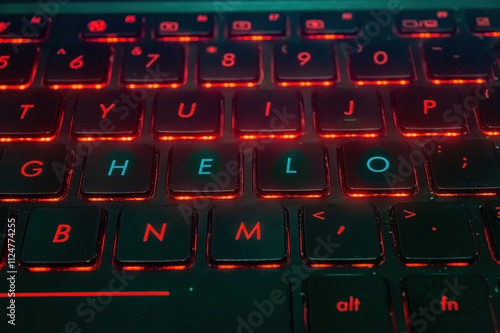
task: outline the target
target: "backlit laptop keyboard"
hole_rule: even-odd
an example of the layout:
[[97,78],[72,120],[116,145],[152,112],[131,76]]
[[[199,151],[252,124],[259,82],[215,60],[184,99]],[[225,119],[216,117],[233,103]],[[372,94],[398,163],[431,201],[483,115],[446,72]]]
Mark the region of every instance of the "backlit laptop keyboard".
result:
[[378,11],[228,13],[121,15],[0,15],[0,210],[1,298],[1,332],[402,332],[497,332],[500,307],[500,165],[498,151],[500,128],[500,65],[500,10]]

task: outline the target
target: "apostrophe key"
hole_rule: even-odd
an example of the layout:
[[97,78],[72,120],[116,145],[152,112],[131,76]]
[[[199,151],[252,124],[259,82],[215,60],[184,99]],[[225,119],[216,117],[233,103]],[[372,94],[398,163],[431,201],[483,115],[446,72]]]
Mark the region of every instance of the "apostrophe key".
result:
[[86,157],[80,187],[80,195],[86,199],[93,201],[114,200],[146,200],[154,194],[157,169],[157,158],[155,150],[152,146],[144,144],[128,145],[125,146],[117,144],[103,143],[94,148]]
[[330,181],[328,157],[325,148],[320,144],[298,144],[288,145],[284,143],[282,144],[270,144],[256,150],[256,160],[254,164],[254,191],[257,195],[267,198],[296,197],[322,197],[328,195],[330,191]]
[[188,207],[182,208],[174,206],[136,207],[129,206],[121,210],[114,261],[122,268],[126,270],[155,269],[184,269],[193,263],[196,246],[196,214]]
[[286,33],[286,16],[280,13],[252,13],[248,14],[230,14],[228,26],[229,36],[238,39],[260,40],[265,39],[271,39],[271,37],[275,37],[284,36]]
[[3,15],[0,19],[0,40],[12,43],[25,43],[39,40],[45,37],[50,21],[50,15],[31,16],[25,15]]
[[474,261],[478,254],[468,211],[464,204],[457,202],[442,202],[438,203],[411,203],[397,204],[392,209],[395,229],[396,242],[401,260],[409,265],[430,264],[454,264],[466,265]]
[[313,267],[325,267],[337,265],[371,266],[382,259],[383,253],[381,243],[378,211],[370,204],[355,203],[348,205],[337,205],[325,204],[307,205],[300,211],[303,236],[302,241],[302,251],[305,261]]
[[496,201],[497,202],[491,202],[487,204],[482,206],[482,211],[488,233],[487,238],[488,236],[489,242],[490,250],[495,260],[500,264],[500,202]]
[[15,89],[23,89],[30,85],[34,74],[35,61],[37,57],[37,49],[35,46],[27,44],[25,45],[21,44],[15,48],[7,44],[2,44],[0,47],[0,88],[6,89],[10,88]]
[[102,210],[96,207],[74,207],[70,208],[52,207],[38,207],[31,211],[24,237],[23,245],[20,254],[20,265],[34,271],[62,270],[87,271],[94,269],[99,265],[103,240],[103,234],[106,222],[106,215]]
[[259,268],[276,268],[283,264],[288,259],[288,224],[286,211],[279,205],[259,205],[258,209],[252,206],[238,207],[220,205],[213,208],[210,214],[209,239],[208,253],[211,261],[217,268],[236,268],[245,266]]
[[135,15],[106,15],[102,17],[93,17],[89,20],[85,20],[82,29],[82,36],[85,40],[101,42],[127,42],[134,41],[140,38],[142,25],[142,18]]
[[431,9],[426,11],[402,11],[395,16],[395,25],[398,32],[403,35],[409,37],[421,37],[425,38],[430,37],[438,37],[442,34],[446,34],[446,35],[454,33],[456,29],[456,22],[453,13],[445,10],[432,11]]
[[292,90],[263,90],[261,91],[241,91],[237,92],[234,98],[233,122],[234,126],[234,133],[238,136],[245,139],[250,139],[266,137],[269,138],[294,138],[301,134],[303,130],[302,103],[301,96],[298,91]]
[[172,14],[168,15],[162,15],[157,20],[155,30],[156,37],[161,41],[195,41],[201,39],[207,39],[212,37],[214,29],[214,19],[212,15],[206,14]]
[[68,184],[68,178],[71,173],[72,154],[70,149],[60,145],[24,144],[11,145],[4,149],[3,153],[0,160],[0,200],[5,201],[36,201],[41,200],[54,201],[62,199],[66,195]]
[[322,39],[332,39],[344,37],[346,35],[351,36],[357,33],[359,29],[359,24],[355,13],[345,11],[347,12],[331,12],[323,13],[321,12],[301,14],[301,22],[300,20],[302,35],[307,38]]
[[469,10],[467,13],[467,21],[471,32],[481,34],[488,36],[493,36],[497,34],[500,35],[500,14],[498,11],[486,10]]
[[500,115],[498,105],[500,105],[500,91],[495,88],[484,88],[479,90],[479,94],[474,93],[473,98],[477,97],[478,102],[476,106],[477,117],[479,122],[480,127],[483,132],[489,135],[500,135]]
[[389,289],[386,281],[382,276],[366,275],[346,275],[340,276],[330,275],[318,276],[309,277],[304,283],[304,291],[306,295],[304,313],[308,332],[315,333],[323,333],[332,332],[332,327],[335,327],[335,332],[371,332],[375,326],[378,332],[390,333],[394,331],[391,313],[391,307]]
[[130,91],[120,90],[111,91],[113,90],[104,91],[99,90],[95,91],[86,91],[79,94],[76,104],[72,126],[72,135],[78,139],[83,141],[104,140],[111,140],[130,141],[137,137],[140,133],[142,124],[142,105],[141,101],[127,102],[133,100]]

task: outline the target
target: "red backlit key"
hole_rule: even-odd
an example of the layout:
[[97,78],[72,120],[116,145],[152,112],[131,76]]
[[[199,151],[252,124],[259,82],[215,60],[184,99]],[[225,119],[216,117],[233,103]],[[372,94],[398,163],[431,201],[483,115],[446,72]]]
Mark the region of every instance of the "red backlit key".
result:
[[34,40],[38,40],[44,37],[50,22],[50,15],[32,16],[33,17],[22,15],[3,15],[0,19],[0,40],[6,42],[17,43],[30,42]]
[[414,37],[422,37],[439,36],[439,34],[450,34],[456,31],[456,24],[453,13],[445,10],[432,11],[404,11],[396,15],[395,20],[395,25],[398,32],[404,35]]
[[342,145],[340,150],[341,166],[341,176],[343,189],[349,196],[358,197],[375,195],[406,196],[413,194],[417,191],[417,186],[413,162],[409,148],[405,143],[399,142],[374,143],[366,142],[350,142]]
[[85,271],[94,269],[99,265],[105,225],[105,213],[97,207],[76,207],[70,208],[38,207],[31,211],[24,237],[20,257],[20,262],[23,267],[44,270],[68,270]]
[[131,269],[141,267],[164,269],[182,269],[192,264],[194,259],[193,255],[196,247],[195,239],[196,216],[188,206],[181,211],[180,207],[170,206],[172,207],[126,207],[121,211],[114,259],[117,264],[125,269]]
[[301,15],[301,28],[302,34],[309,38],[330,39],[340,38],[344,35],[353,35],[357,33],[359,29],[359,27],[355,13],[351,12],[335,12],[325,13],[317,12],[315,13],[307,13]]
[[80,93],[76,103],[72,127],[72,135],[78,139],[86,141],[115,139],[125,141],[129,141],[137,137],[141,131],[142,119],[142,101],[136,101],[129,91],[88,91]]
[[199,71],[198,75],[200,80],[205,83],[204,85],[208,87],[214,85],[231,86],[230,83],[243,83],[248,86],[254,86],[259,79],[259,46],[246,43],[233,43],[231,44],[207,44],[201,47],[199,63]]
[[374,207],[370,205],[353,203],[352,205],[306,205],[300,213],[303,236],[303,252],[305,261],[311,266],[320,265],[371,265],[379,261],[384,256],[381,244],[378,213]]
[[424,56],[427,67],[427,76],[435,84],[450,82],[455,83],[475,82],[480,83],[489,76],[491,72],[490,63],[485,50],[482,40],[473,37],[465,38],[459,38],[430,39],[423,43]]
[[330,191],[329,176],[329,169],[327,153],[323,146],[319,144],[296,144],[292,145],[278,144],[271,144],[257,150],[256,155],[254,178],[255,193],[265,198],[305,196],[306,197],[320,197],[328,195]]
[[331,138],[346,136],[374,137],[379,135],[383,132],[384,126],[380,99],[376,91],[366,88],[350,89],[334,88],[336,89],[321,90],[314,93],[313,98],[313,103],[316,129],[322,137]]
[[500,192],[500,165],[497,155],[497,149],[491,141],[487,140],[451,140],[441,143],[432,141],[427,144],[428,164],[429,175],[433,190],[438,194],[472,194],[476,193],[493,194]]
[[498,111],[498,107],[500,104],[500,92],[497,88],[493,87],[494,88],[483,88],[479,90],[479,94],[473,97],[479,102],[476,108],[477,117],[482,131],[489,135],[500,135],[500,114]]
[[241,158],[237,146],[222,144],[212,145],[178,144],[173,146],[170,155],[170,161],[168,179],[168,194],[173,197],[179,199],[192,199],[200,197],[226,199],[231,199],[237,197],[242,192],[242,181]]
[[410,137],[432,135],[456,136],[462,134],[467,131],[464,109],[460,95],[456,89],[445,87],[428,88],[418,87],[408,87],[397,90],[393,93],[394,110],[397,125],[400,132],[404,135]]
[[21,144],[19,145],[11,145],[4,149],[0,162],[0,199],[23,200],[56,200],[65,196],[67,190],[68,175],[71,170],[71,157],[67,150],[64,146],[56,145],[47,146],[43,145]]
[[109,45],[97,44],[81,45],[54,47],[50,53],[44,77],[44,82],[55,89],[60,88],[70,88],[74,89],[85,88],[101,88],[106,84],[109,76],[109,71],[111,51]]
[[135,41],[141,36],[142,18],[135,15],[106,15],[104,18],[96,17],[85,21],[82,30],[82,37],[87,40],[91,41],[106,42]]
[[240,91],[236,93],[234,100],[234,110],[233,121],[235,134],[240,137],[249,139],[262,137],[293,138],[301,134],[303,121],[302,114],[301,96],[298,91],[290,90],[281,90],[268,91],[262,90],[260,91]]
[[7,87],[23,89],[30,84],[34,73],[34,67],[37,54],[37,49],[35,46],[27,44],[23,45],[18,45],[15,50],[12,45],[4,44],[0,46],[0,87]]
[[376,326],[376,331],[387,333],[394,331],[391,313],[390,295],[387,282],[380,276],[366,276],[346,275],[342,276],[326,275],[322,276],[318,275],[308,278],[304,283],[304,291],[306,295],[306,308],[304,308],[308,331],[312,333],[323,333],[332,332],[332,327],[335,327],[335,332],[371,332]]
[[259,37],[282,36],[286,34],[286,18],[284,14],[278,13],[261,13],[243,14],[229,14],[228,30],[231,37],[245,39],[250,36]]
[[488,233],[487,237],[489,240],[490,250],[494,257],[497,262],[500,262],[500,202],[496,201],[487,204],[482,207],[483,217],[485,221]]
[[214,19],[212,15],[208,14],[171,14],[160,16],[157,20],[155,30],[156,37],[160,40],[167,41],[194,41],[200,39],[204,39],[212,37],[214,28]]
[[490,296],[487,285],[483,279],[478,275],[465,274],[459,275],[412,275],[403,279],[403,292],[410,317],[406,317],[412,332],[440,333],[444,331],[461,333],[476,332],[492,333],[496,332],[490,301]]
[[300,43],[283,43],[275,44],[274,49],[274,68],[276,79],[282,82],[281,85],[293,84],[293,83],[306,85],[310,81],[324,81],[331,82],[337,78],[337,71],[334,57],[333,46],[328,42],[302,42]]
[[155,134],[162,140],[191,139],[210,140],[220,135],[222,119],[221,117],[222,107],[222,101],[219,93],[210,91],[184,92],[171,91],[171,92],[161,91],[158,95],[155,109],[153,129]]
[[286,215],[281,206],[259,205],[258,209],[252,206],[237,207],[220,205],[213,208],[210,215],[209,234],[209,247],[208,252],[211,261],[217,268],[236,268],[241,266],[264,267],[271,268],[278,267],[285,262],[288,256],[288,223]]
[[0,105],[2,105],[0,112],[0,140],[5,142],[18,140],[35,141],[49,141],[55,138],[59,132],[61,119],[62,97],[59,93],[46,89],[31,90],[28,94],[24,91],[9,91],[0,93]]
[[395,205],[392,209],[397,244],[401,260],[407,263],[418,263],[422,264],[433,263],[462,263],[466,264],[474,261],[478,255],[468,211],[464,204],[457,202],[440,202],[438,203],[407,203]]
[[128,47],[125,55],[121,78],[124,84],[130,87],[143,86],[150,88],[160,87],[164,85],[176,87],[183,82],[185,74],[184,61],[185,53],[183,45],[173,44],[152,44],[144,45],[132,45]]
[[408,44],[403,41],[390,40],[392,41],[373,41],[365,47],[360,48],[360,52],[353,52],[350,56],[350,61],[349,66],[351,79],[359,84],[366,83],[386,84],[391,83],[401,84],[408,83],[414,76],[412,62]]
[[90,200],[117,200],[129,198],[133,198],[137,200],[145,200],[153,195],[155,182],[157,163],[157,158],[155,150],[152,146],[143,144],[122,146],[124,145],[106,144],[103,143],[91,151],[86,157],[83,171],[83,175],[80,186],[80,195]]
[[467,20],[469,27],[470,31],[474,33],[478,33],[488,35],[497,35],[494,33],[500,34],[500,13],[490,10],[469,10],[467,13]]

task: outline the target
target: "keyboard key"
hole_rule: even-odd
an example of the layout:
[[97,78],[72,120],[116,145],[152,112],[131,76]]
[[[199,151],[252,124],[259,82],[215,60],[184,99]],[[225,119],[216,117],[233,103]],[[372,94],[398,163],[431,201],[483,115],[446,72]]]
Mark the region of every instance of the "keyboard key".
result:
[[288,230],[286,214],[281,206],[259,205],[258,209],[251,206],[244,207],[222,206],[216,206],[210,213],[209,255],[212,262],[217,268],[234,268],[245,266],[268,268],[278,267],[285,262],[288,257]]
[[117,200],[130,199],[145,200],[151,197],[154,193],[154,185],[156,176],[157,158],[155,151],[153,147],[145,144],[131,145],[102,144],[92,150],[86,157],[83,171],[83,175],[80,187],[80,192],[82,196],[90,200],[100,201],[103,200]]
[[198,91],[194,93],[190,91],[175,91],[169,92],[161,91],[158,95],[155,109],[153,129],[156,135],[162,140],[191,139],[210,140],[220,136],[222,128],[222,100],[220,94],[215,92]]
[[395,116],[396,121],[399,131],[404,135],[409,137],[438,135],[453,136],[464,134],[467,130],[463,104],[458,91],[452,88],[442,87],[431,88],[425,87],[407,87],[395,91],[393,97]]
[[137,102],[131,103],[127,103],[123,100],[129,100],[130,96],[130,92],[126,91],[107,91],[89,91],[80,93],[76,103],[72,127],[72,135],[80,140],[88,141],[99,140],[116,140],[129,141],[135,138],[140,134],[142,122],[142,104]]
[[296,144],[292,145],[276,144],[269,144],[257,150],[256,154],[254,182],[255,192],[259,195],[265,198],[298,197],[296,196],[315,197],[320,197],[328,195],[330,191],[328,159],[325,148],[319,144]]
[[140,37],[141,33],[142,21],[141,17],[137,17],[136,15],[107,15],[103,17],[94,17],[85,21],[82,30],[82,37],[88,41],[107,42],[116,42],[135,41]]
[[306,13],[301,15],[301,22],[300,20],[302,34],[309,38],[327,39],[330,38],[339,37],[343,35],[353,35],[357,33],[359,29],[359,25],[357,21],[356,14],[351,12],[330,12],[326,13],[318,12],[313,13]]
[[39,16],[35,15],[31,17],[23,15],[3,15],[0,19],[0,39],[3,40],[14,43],[19,43],[30,42],[41,39],[44,37],[50,22],[49,15],[45,15]]
[[0,88],[14,88],[23,89],[30,85],[34,74],[34,67],[37,56],[37,49],[34,45],[24,44],[19,45],[15,48],[8,44],[0,45]]
[[414,77],[413,66],[408,44],[403,41],[390,40],[392,41],[372,41],[368,46],[361,48],[360,52],[353,52],[350,56],[349,71],[352,80],[358,84],[370,83],[383,84],[391,83],[400,84],[405,84]]
[[0,93],[0,105],[2,105],[0,112],[0,141],[6,142],[13,141],[50,141],[57,137],[60,129],[62,114],[62,96],[57,92],[41,89],[36,89],[27,93],[24,91],[9,91]]
[[450,34],[455,32],[456,28],[456,24],[454,16],[451,12],[442,10],[436,11],[427,10],[429,11],[403,11],[395,16],[395,24],[397,31],[401,34],[413,37],[437,37],[441,34]]
[[[337,72],[332,45],[327,42],[305,42],[297,43],[289,42],[275,44],[274,49],[274,68],[276,79],[281,82],[280,85],[286,86],[295,83],[298,85],[307,85],[308,81],[327,81],[329,84],[337,78]],[[322,86],[324,82],[319,82]]]
[[124,84],[131,88],[139,86],[144,86],[148,88],[155,88],[163,86],[178,87],[184,80],[185,65],[184,64],[185,51],[183,45],[173,44],[151,44],[149,45],[132,45],[128,47],[125,55],[121,78]]
[[366,88],[351,89],[339,88],[322,90],[313,93],[313,102],[316,130],[323,138],[332,138],[346,136],[376,137],[383,133],[384,127],[380,98],[376,91]]
[[476,111],[478,122],[482,131],[489,135],[500,135],[500,113],[498,113],[498,106],[500,102],[500,92],[496,89],[483,89],[485,88],[479,90],[477,95],[472,98],[476,98],[477,102]]
[[432,142],[428,143],[427,147],[429,176],[431,181],[432,189],[438,194],[469,194],[473,193],[494,194],[500,192],[500,165],[497,156],[497,152],[493,143],[487,140],[462,140],[464,141],[446,142],[440,143]]
[[166,41],[195,41],[200,39],[204,39],[212,37],[214,28],[214,20],[212,15],[204,14],[170,14],[168,15],[162,15],[157,21],[155,31],[156,36],[159,40]]
[[466,17],[469,26],[469,30],[474,33],[478,33],[482,34],[489,35],[489,33],[500,32],[500,13],[490,10],[487,11],[483,10],[469,10]]
[[343,189],[349,196],[358,197],[377,195],[404,196],[415,194],[417,190],[417,186],[413,163],[409,147],[405,143],[399,142],[372,143],[366,142],[349,142],[342,145],[340,150],[341,166],[341,176]]
[[467,38],[462,38],[428,39],[423,45],[424,56],[427,68],[427,76],[434,84],[450,82],[453,83],[476,82],[480,83],[490,75],[491,71],[489,61],[483,43],[480,39],[471,37]]
[[306,205],[301,212],[301,220],[303,236],[303,254],[307,263],[314,267],[329,265],[372,265],[382,260],[383,252],[381,244],[378,213],[373,206],[362,204],[344,205]]
[[231,199],[240,195],[242,190],[242,180],[241,159],[240,154],[236,146],[224,144],[201,145],[185,144],[179,144],[172,147],[170,158],[170,162],[168,180],[168,194],[177,199],[193,199],[198,197],[220,199]]
[[230,36],[233,37],[245,39],[250,36],[257,37],[253,40],[268,39],[264,37],[277,36],[284,36],[286,33],[286,19],[285,15],[278,13],[255,13],[247,14],[240,13],[238,14],[229,14],[228,31]]
[[236,93],[234,100],[234,115],[233,119],[234,131],[237,136],[246,139],[252,139],[262,137],[294,138],[301,134],[303,130],[302,105],[301,97],[298,91],[282,90],[262,90],[258,91],[240,91]]
[[69,180],[68,176],[71,170],[71,159],[67,149],[63,146],[59,145],[41,145],[21,144],[8,147],[4,149],[0,162],[0,200],[55,200],[62,199],[66,194]]
[[20,258],[21,265],[25,267],[45,269],[86,271],[94,269],[99,265],[105,225],[105,213],[97,207],[75,207],[71,208],[51,207],[38,207],[31,211],[24,237]]
[[55,89],[60,88],[70,88],[74,89],[85,88],[101,88],[108,82],[111,51],[108,45],[94,44],[87,44],[78,46],[66,46],[53,48],[49,56],[44,78],[45,83]]
[[181,211],[180,207],[126,207],[121,211],[115,253],[115,262],[124,269],[152,268],[161,269],[181,269],[186,268],[194,262],[195,242],[195,221],[196,216],[191,209],[186,207],[186,211]]
[[377,276],[338,276],[331,275],[327,276],[313,276],[308,278],[304,284],[304,291],[306,295],[305,319],[307,323],[308,332],[315,333],[331,332],[334,327],[336,332],[372,332],[375,326],[377,332],[389,333],[394,331],[392,319],[389,289],[384,278]]
[[408,276],[403,280],[404,292],[409,313],[411,313],[408,324],[414,332],[423,331],[427,333],[450,332],[462,333],[471,332],[486,332],[491,333],[496,332],[491,312],[488,288],[485,282],[479,275],[446,275]]
[[393,217],[395,221],[396,237],[401,259],[405,262],[410,263],[472,263],[478,256],[468,211],[464,204],[457,202],[441,202],[437,203],[407,203],[395,205],[392,209]]
[[496,201],[487,204],[482,207],[483,218],[485,221],[487,231],[487,235],[489,242],[490,250],[494,258],[498,262],[500,262],[500,202]]

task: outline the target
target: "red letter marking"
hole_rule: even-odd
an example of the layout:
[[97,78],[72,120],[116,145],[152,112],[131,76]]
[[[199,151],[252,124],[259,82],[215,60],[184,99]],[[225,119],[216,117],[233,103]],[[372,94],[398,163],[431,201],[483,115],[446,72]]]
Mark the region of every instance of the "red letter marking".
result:
[[[69,225],[59,225],[53,240],[53,243],[58,243],[67,241],[69,237],[69,231],[71,230],[71,226]],[[62,235],[62,238],[58,237]]]
[[29,109],[34,107],[34,105],[21,105],[21,107],[23,110],[21,117],[21,119],[25,119],[24,118],[28,110]]
[[115,107],[115,104],[110,105],[107,109],[104,104],[100,104],[100,106],[103,112],[103,116],[102,117],[103,119],[106,118],[107,114],[111,109]]
[[37,176],[42,172],[42,168],[35,168],[31,169],[31,172],[33,173],[27,173],[26,170],[27,167],[32,164],[37,164],[41,166],[43,166],[43,163],[40,161],[30,161],[23,165],[21,172],[25,177],[33,177]]
[[149,223],[147,226],[147,227],[143,240],[143,242],[146,242],[148,239],[149,234],[150,230],[160,241],[163,241],[163,239],[166,227],[166,223],[165,222],[162,226],[161,232],[159,235],[156,231]]
[[349,312],[358,311],[359,309],[360,302],[358,298],[354,299],[351,295],[349,298],[349,301],[341,301],[337,303],[337,310],[341,312]]
[[388,56],[386,52],[382,51],[377,51],[374,55],[373,59],[374,59],[375,64],[379,65],[383,65],[387,63],[388,61]]
[[196,103],[194,103],[191,105],[191,109],[189,114],[185,114],[183,113],[184,103],[181,103],[179,107],[178,114],[181,118],[187,118],[191,117],[194,113],[196,107]]
[[344,112],[345,115],[352,115],[353,113],[354,102],[352,99],[349,104],[349,112]]
[[239,229],[236,238],[235,236],[235,240],[239,240],[242,231],[243,231],[247,240],[251,239],[250,238],[256,230],[256,232],[258,241],[259,240],[261,239],[260,228],[260,222],[257,223],[250,233],[248,233],[246,228],[243,222],[242,222]]
[[436,106],[436,102],[433,100],[424,100],[424,114],[428,114],[429,109],[435,108]]
[[146,67],[148,68],[161,56],[158,54],[148,54],[147,56],[152,59],[147,63]]

